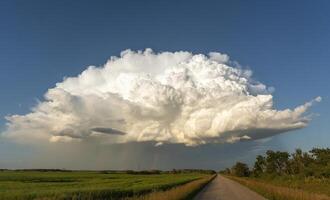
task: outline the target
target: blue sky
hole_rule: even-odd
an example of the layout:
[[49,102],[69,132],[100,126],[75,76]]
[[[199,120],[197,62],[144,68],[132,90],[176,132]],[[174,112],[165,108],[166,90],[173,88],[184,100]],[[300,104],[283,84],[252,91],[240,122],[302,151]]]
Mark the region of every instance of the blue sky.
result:
[[[321,95],[323,101],[312,108],[310,112],[317,114],[307,128],[277,136],[265,144],[265,148],[291,150],[297,147],[308,149],[314,146],[330,147],[329,123],[330,117],[329,95],[330,91],[329,77],[330,23],[330,1],[197,1],[114,1],[33,1],[0,1],[0,8],[0,127],[4,130],[5,124],[4,116],[12,114],[25,114],[42,98],[47,89],[53,87],[65,77],[77,75],[90,65],[100,66],[113,55],[118,55],[121,51],[129,48],[135,50],[151,48],[157,51],[173,51],[184,50],[196,53],[207,53],[211,51],[218,51],[230,55],[231,59],[239,62],[243,67],[251,69],[254,73],[253,77],[269,86],[275,87],[274,97],[275,107],[281,109],[294,107]],[[0,141],[1,155],[15,163],[16,158],[22,159],[30,152],[34,152],[30,148],[4,141]],[[248,160],[249,156],[241,155],[243,160]],[[11,164],[2,164],[6,167],[11,167]],[[12,166],[22,166],[16,163]],[[19,152],[26,151],[24,155]],[[216,168],[216,164],[210,166]]]

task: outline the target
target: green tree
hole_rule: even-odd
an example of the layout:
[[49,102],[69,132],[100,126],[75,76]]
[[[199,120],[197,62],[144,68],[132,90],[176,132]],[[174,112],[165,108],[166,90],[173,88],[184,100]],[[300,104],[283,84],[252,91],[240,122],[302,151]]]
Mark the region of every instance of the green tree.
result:
[[225,174],[229,175],[231,172],[229,168],[225,168],[225,169],[218,172],[221,174]]
[[[330,148],[315,148],[308,152],[304,152],[300,149],[296,149],[295,152],[290,155],[288,152],[275,151],[269,150],[266,152],[266,156],[257,156],[256,160],[252,169],[253,175],[258,176],[262,174],[271,174],[284,175],[286,174],[303,176],[307,177],[312,176],[320,178],[330,178]],[[249,176],[250,172],[246,164],[238,162],[231,169],[231,174],[238,176]]]
[[259,154],[256,158],[256,159],[253,169],[253,174],[257,176],[258,176],[264,172],[265,172],[266,166],[266,162],[265,157],[264,157],[260,155]]
[[310,152],[312,155],[316,163],[316,164],[323,165],[324,165],[324,166],[329,164],[330,162],[330,148],[323,149],[317,148],[313,148]]
[[292,156],[292,159],[290,161],[290,174],[298,174],[303,172],[305,166],[304,159],[304,155],[301,149],[296,149],[294,153],[290,156]]
[[289,156],[290,156],[288,152],[284,152],[278,151],[275,152],[271,150],[268,150],[266,153],[267,157],[266,158],[266,172],[272,174],[270,173],[283,174],[288,173],[289,167]]
[[313,161],[309,166],[306,173],[304,173],[308,176],[325,177],[330,177],[330,150],[329,148],[323,149],[317,148],[315,148],[310,151]]
[[238,162],[232,167],[231,172],[232,174],[236,176],[242,177],[246,177],[250,175],[250,171],[247,165],[247,164],[240,162]]

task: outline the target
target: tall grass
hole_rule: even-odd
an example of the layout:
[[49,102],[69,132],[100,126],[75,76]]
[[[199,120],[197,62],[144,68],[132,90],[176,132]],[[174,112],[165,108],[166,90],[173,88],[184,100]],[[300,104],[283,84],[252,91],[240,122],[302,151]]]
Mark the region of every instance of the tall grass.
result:
[[284,187],[278,186],[261,181],[253,180],[255,179],[243,178],[235,177],[231,176],[227,176],[227,177],[240,183],[246,186],[262,195],[267,198],[271,200],[330,200],[330,197],[326,195],[322,194],[317,194],[305,191],[300,189],[294,188]]
[[132,197],[125,200],[186,200],[191,199],[205,186],[211,181],[215,178],[216,175],[215,175],[210,176],[199,179],[185,184],[180,186],[175,187],[166,191],[156,191],[146,195],[137,197]]

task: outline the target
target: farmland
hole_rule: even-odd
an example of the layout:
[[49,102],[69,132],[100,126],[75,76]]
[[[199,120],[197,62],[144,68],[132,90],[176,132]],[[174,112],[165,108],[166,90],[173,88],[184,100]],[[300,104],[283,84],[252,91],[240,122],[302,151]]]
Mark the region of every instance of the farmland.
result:
[[148,174],[134,174],[119,172],[75,171],[48,171],[44,172],[38,171],[0,171],[0,199],[118,199],[137,196],[153,192],[166,190],[195,180],[199,180],[206,177],[210,177],[210,175],[199,173],[180,173],[174,174],[170,173]]

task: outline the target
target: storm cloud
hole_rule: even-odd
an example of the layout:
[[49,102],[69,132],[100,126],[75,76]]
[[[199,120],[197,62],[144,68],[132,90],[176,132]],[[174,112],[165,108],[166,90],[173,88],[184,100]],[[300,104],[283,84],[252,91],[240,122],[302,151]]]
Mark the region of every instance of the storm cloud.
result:
[[42,141],[47,142],[78,142],[87,138],[98,139],[105,143],[120,143],[153,141],[158,145],[165,143],[180,143],[192,146],[210,143],[231,143],[242,140],[254,140],[268,137],[307,126],[310,119],[306,113],[309,107],[316,101],[322,101],[320,96],[311,101],[292,109],[278,110],[273,107],[273,88],[265,85],[252,78],[252,71],[243,69],[229,59],[228,55],[212,52],[207,55],[190,53],[185,51],[156,53],[150,49],[142,51],[124,50],[119,57],[113,57],[103,66],[99,67],[91,66],[76,77],[69,77],[58,83],[44,95],[44,99],[33,108],[30,113],[23,115],[13,115],[6,117],[8,121],[6,129],[2,135],[10,139],[26,142]]

